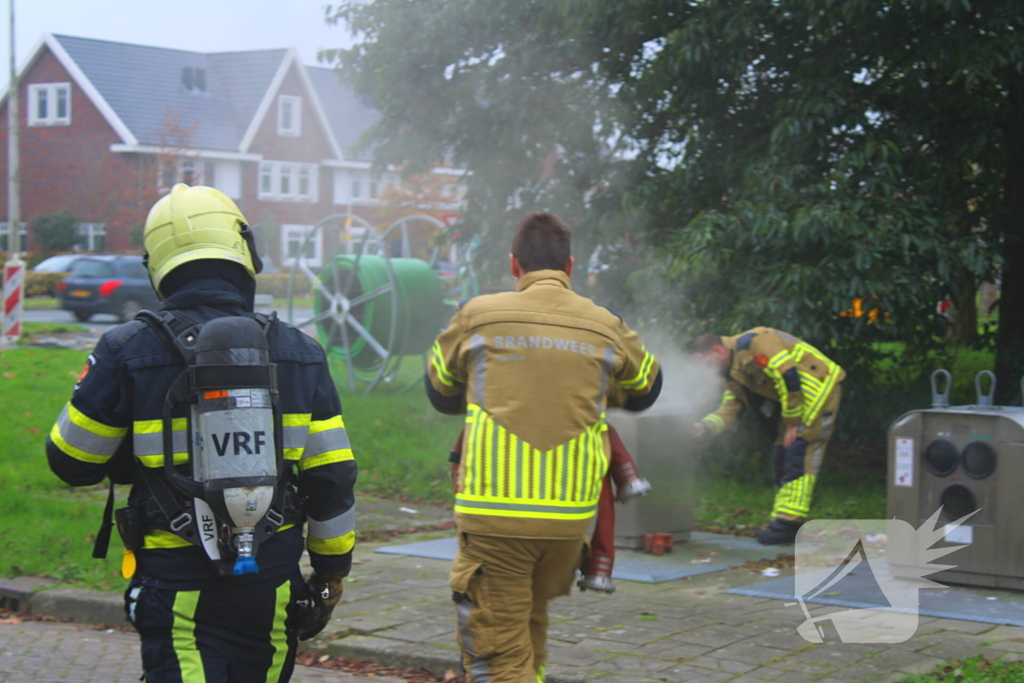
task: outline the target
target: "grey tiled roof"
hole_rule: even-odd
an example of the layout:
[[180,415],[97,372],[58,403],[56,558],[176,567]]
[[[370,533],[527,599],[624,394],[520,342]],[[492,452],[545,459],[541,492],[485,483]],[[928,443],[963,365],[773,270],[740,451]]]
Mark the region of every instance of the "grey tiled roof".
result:
[[[214,53],[203,53],[145,46],[55,34],[57,40],[141,144],[232,151],[237,150],[287,51],[283,49]],[[369,150],[355,156],[351,151],[359,136],[380,117],[378,113],[359,98],[349,86],[342,83],[334,70],[321,67],[305,67],[345,159],[369,160]],[[206,68],[206,92],[189,91],[181,81],[184,67]]]
[[[141,144],[181,146],[218,150],[237,150],[262,98],[286,53],[284,49],[209,54],[58,35],[56,39],[80,68]],[[206,92],[189,91],[182,82],[183,67],[202,67],[206,69]]]
[[307,66],[306,69],[323,107],[333,133],[345,158],[349,160],[370,160],[370,150],[365,150],[358,154],[353,154],[352,149],[361,134],[379,119],[379,113],[364,102],[348,85],[341,82],[338,72],[329,68]]

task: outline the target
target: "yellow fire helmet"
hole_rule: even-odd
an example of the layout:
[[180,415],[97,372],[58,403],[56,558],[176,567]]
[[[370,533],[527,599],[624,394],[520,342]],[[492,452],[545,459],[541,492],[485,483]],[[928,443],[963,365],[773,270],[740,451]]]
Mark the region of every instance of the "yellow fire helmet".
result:
[[161,299],[160,284],[166,275],[183,264],[200,259],[222,259],[241,264],[252,277],[261,269],[261,263],[255,253],[253,239],[244,217],[234,202],[222,192],[212,187],[176,184],[169,194],[160,199],[149,212],[144,228],[143,243],[146,254],[146,264],[154,288]]

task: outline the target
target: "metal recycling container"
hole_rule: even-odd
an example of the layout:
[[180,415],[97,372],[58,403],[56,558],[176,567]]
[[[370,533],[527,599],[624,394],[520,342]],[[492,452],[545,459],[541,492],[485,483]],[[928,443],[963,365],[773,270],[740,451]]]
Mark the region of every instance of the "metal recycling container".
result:
[[[991,396],[979,395],[979,404],[949,407],[940,394],[932,408],[912,411],[895,420],[888,432],[888,517],[903,520],[918,528],[940,507],[939,523],[946,525],[974,511],[974,515],[958,528],[945,527],[935,547],[964,544],[960,549],[933,562],[956,567],[924,577],[943,583],[955,583],[997,588],[1024,589],[1024,496],[1021,492],[1024,481],[1024,408],[992,405]],[[919,546],[908,552],[908,565],[891,565],[895,576],[917,576],[927,563]]]
[[645,533],[671,533],[675,542],[687,542],[693,529],[695,503],[693,488],[696,460],[692,431],[695,415],[688,405],[680,401],[662,403],[663,399],[646,411],[635,413],[619,409],[610,409],[607,414],[608,421],[616,430],[635,461],[640,474],[652,484],[652,491],[623,505],[616,503],[615,547],[637,549],[643,547]]

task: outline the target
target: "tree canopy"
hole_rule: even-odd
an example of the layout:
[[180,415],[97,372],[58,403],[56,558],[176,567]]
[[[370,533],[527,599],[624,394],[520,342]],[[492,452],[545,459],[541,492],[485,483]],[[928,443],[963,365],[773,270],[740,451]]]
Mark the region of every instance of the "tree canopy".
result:
[[[1011,0],[717,0],[685,2],[662,0],[353,0],[328,9],[329,20],[346,22],[360,40],[352,49],[328,53],[382,114],[366,138],[379,165],[401,165],[413,172],[447,159],[468,169],[465,228],[489,236],[495,258],[506,252],[510,225],[525,211],[544,208],[563,215],[578,236],[576,251],[585,257],[598,244],[628,268],[636,287],[611,292],[688,331],[732,332],[758,323],[778,326],[833,349],[842,363],[854,362],[879,340],[899,340],[921,349],[938,344],[949,323],[935,308],[948,295],[968,313],[981,280],[1002,278],[996,362],[1004,401],[1024,371],[1024,6]],[[669,297],[648,297],[654,280],[668,283]],[[855,299],[878,315],[846,316]]]

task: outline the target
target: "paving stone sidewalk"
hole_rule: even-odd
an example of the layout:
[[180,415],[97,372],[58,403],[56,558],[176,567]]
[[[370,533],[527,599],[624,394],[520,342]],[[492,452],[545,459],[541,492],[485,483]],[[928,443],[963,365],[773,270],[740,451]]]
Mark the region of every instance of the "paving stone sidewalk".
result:
[[[1024,628],[922,617],[917,635],[906,643],[887,645],[842,644],[832,631],[831,643],[813,644],[802,639],[795,629],[805,618],[799,606],[788,606],[782,601],[725,594],[726,589],[763,580],[758,572],[740,568],[656,585],[617,581],[618,591],[612,596],[576,593],[551,603],[550,678],[557,682],[633,683],[653,681],[700,683],[788,683],[893,682],[951,660],[978,655],[1015,660],[1024,656]],[[440,673],[456,665],[455,624],[447,578],[448,562],[370,552],[382,544],[362,544],[335,621],[311,645],[338,656],[353,656],[395,666],[426,666]],[[812,617],[844,609],[834,606],[811,609]],[[437,533],[402,538],[400,542],[439,537]]]
[[[68,624],[26,621],[19,623],[0,623],[0,683],[137,683],[142,672],[139,653],[138,639],[136,635],[115,630],[94,630]],[[292,683],[405,683],[401,679],[378,677],[356,677],[329,670],[304,667],[299,666],[292,679]]]

